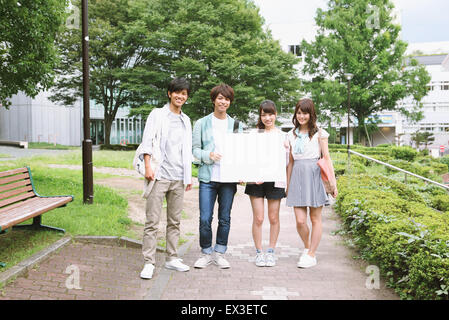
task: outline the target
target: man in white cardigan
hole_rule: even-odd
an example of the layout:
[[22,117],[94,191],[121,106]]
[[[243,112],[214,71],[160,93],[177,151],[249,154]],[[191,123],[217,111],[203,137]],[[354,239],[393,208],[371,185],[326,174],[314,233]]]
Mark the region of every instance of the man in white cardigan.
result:
[[[139,157],[143,157],[145,164],[145,180],[154,181],[146,199],[146,220],[143,237],[143,253],[145,264],[140,276],[144,279],[151,279],[154,271],[158,229],[164,197],[167,201],[166,254],[167,253],[165,268],[181,271],[187,271],[191,269],[177,257],[177,245],[180,233],[180,224],[184,192],[190,190],[192,186],[191,178],[192,152],[192,131],[190,118],[180,110],[188,98],[190,91],[189,83],[183,78],[174,78],[168,86],[167,93],[170,102],[163,107],[152,110],[147,119],[141,144]],[[158,164],[157,168],[151,167],[150,158],[157,155],[161,159],[156,159]],[[159,145],[155,145],[155,141],[159,141]],[[159,139],[155,139],[157,135],[160,135]]]

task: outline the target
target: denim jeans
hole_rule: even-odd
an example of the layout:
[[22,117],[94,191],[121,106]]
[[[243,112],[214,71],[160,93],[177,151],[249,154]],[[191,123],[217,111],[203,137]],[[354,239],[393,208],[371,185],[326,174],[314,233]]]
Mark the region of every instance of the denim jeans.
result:
[[[200,221],[199,231],[200,233],[200,245],[203,253],[210,254],[214,251],[221,253],[225,253],[227,248],[228,238],[230,227],[230,215],[233,201],[237,188],[236,183],[221,183],[212,181],[208,183],[202,182],[200,180],[199,193]],[[218,196],[218,225],[216,237],[216,244],[214,248],[212,248],[212,229],[211,227],[215,202]]]

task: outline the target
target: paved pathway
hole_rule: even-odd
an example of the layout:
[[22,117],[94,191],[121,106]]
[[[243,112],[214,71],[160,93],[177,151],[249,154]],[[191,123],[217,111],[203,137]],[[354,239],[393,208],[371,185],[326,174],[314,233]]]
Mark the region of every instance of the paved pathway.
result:
[[[339,235],[332,235],[332,231],[339,229],[339,220],[331,208],[325,208],[323,216],[323,238],[317,253],[318,265],[310,269],[298,269],[296,265],[302,246],[296,231],[292,209],[285,207],[285,200],[282,201],[280,218],[281,222],[281,230],[276,251],[278,259],[275,267],[257,268],[253,262],[254,251],[251,233],[251,209],[248,197],[243,192],[243,187],[239,186],[233,207],[229,247],[227,255],[232,267],[226,270],[220,270],[213,264],[202,270],[192,268],[189,272],[184,273],[168,270],[162,267],[163,254],[158,252],[155,273],[152,280],[143,280],[139,278],[143,261],[140,248],[74,242],[62,248],[58,252],[29,272],[27,277],[20,277],[0,290],[0,299],[153,299],[160,300],[183,299],[204,299],[208,300],[225,299],[259,300],[266,299],[398,299],[397,295],[389,289],[381,282],[380,289],[367,289],[365,284],[368,276],[365,271],[367,265],[351,258],[356,254],[346,247]],[[197,234],[180,248],[180,253],[187,264],[192,267],[199,254]],[[264,240],[268,240],[269,224],[267,217],[264,226]],[[188,199],[197,197],[198,189],[194,189],[191,193],[186,193]],[[215,214],[214,227],[218,223]]]

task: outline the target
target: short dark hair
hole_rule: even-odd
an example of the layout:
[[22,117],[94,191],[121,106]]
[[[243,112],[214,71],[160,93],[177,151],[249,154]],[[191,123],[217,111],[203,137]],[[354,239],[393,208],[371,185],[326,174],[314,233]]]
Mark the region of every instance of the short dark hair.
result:
[[221,94],[225,97],[229,99],[231,103],[233,102],[234,98],[234,92],[233,88],[226,84],[223,83],[213,88],[210,93],[210,97],[213,103],[214,103],[218,95]]
[[178,92],[184,90],[184,89],[187,90],[188,95],[190,96],[190,85],[188,81],[185,78],[181,77],[175,77],[177,78],[172,79],[168,85],[167,90],[167,95],[168,97],[168,92]]

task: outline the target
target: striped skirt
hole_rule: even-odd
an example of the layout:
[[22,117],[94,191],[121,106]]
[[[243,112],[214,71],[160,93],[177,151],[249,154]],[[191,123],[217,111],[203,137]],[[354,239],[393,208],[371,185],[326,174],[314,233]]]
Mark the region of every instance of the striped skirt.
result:
[[328,197],[325,191],[323,183],[321,179],[321,172],[317,162],[320,159],[301,159],[296,161],[295,159],[288,188],[288,193],[286,201],[286,205],[290,207],[320,207],[324,205],[328,205],[329,203]]

